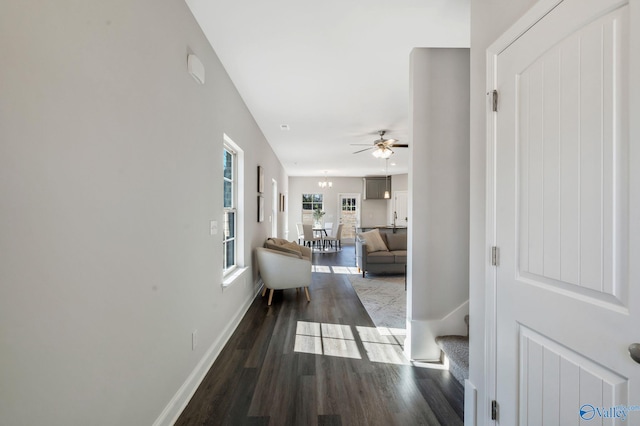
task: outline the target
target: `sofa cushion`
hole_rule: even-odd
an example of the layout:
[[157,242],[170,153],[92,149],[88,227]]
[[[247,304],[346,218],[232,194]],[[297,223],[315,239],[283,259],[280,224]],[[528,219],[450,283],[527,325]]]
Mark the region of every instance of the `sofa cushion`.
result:
[[385,243],[382,238],[378,229],[373,230],[369,231],[359,234],[360,238],[365,240],[366,242],[367,253],[382,251],[389,251]]
[[387,246],[390,251],[401,250],[407,250],[407,234],[403,233],[402,234],[398,233],[395,234],[389,233],[386,235],[387,239]]
[[385,251],[379,251],[375,252],[367,254],[367,263],[374,264],[393,264],[395,261],[395,256],[391,252]]
[[394,255],[395,259],[395,263],[407,263],[407,251],[405,250],[395,250],[389,252]]

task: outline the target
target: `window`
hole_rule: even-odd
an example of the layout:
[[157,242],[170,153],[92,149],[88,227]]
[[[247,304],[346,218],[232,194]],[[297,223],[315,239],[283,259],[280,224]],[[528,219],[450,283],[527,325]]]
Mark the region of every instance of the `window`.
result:
[[223,154],[223,196],[224,200],[223,204],[224,210],[223,253],[223,269],[225,274],[233,270],[237,265],[237,211],[237,153],[229,146],[225,143]]
[[303,210],[314,210],[318,209],[318,208],[322,210],[323,206],[323,194],[303,194],[302,197]]
[[318,209],[323,210],[323,194],[302,194],[302,219],[303,224],[313,224],[314,220],[313,215],[313,211]]
[[342,211],[356,211],[356,198],[342,198]]

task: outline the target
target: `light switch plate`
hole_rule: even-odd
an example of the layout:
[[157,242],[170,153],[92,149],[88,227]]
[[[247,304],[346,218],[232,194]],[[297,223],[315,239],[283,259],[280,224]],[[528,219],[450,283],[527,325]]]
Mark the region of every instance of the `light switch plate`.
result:
[[210,235],[217,235],[218,230],[218,226],[217,221],[213,220],[211,221],[210,222]]

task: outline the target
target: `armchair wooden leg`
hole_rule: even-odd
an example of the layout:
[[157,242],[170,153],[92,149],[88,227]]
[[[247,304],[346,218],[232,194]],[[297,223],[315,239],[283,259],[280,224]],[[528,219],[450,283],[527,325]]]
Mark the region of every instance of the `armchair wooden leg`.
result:
[[304,287],[305,292],[308,302],[310,302],[311,301],[309,291],[308,292],[308,287]]
[[270,291],[268,301],[268,306],[272,305],[271,304],[274,291],[274,289],[270,289]]
[[265,287],[264,285],[263,288],[262,295],[260,296],[264,297],[266,293],[267,289],[266,285]]

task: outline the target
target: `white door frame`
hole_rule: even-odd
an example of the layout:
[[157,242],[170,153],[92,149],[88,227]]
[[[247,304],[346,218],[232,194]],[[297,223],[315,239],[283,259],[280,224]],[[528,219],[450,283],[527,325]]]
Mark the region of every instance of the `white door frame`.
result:
[[272,178],[272,197],[271,228],[272,237],[278,238],[278,207],[279,203],[278,188],[278,184],[276,180]]
[[393,191],[393,199],[391,217],[391,221],[389,222],[393,222],[393,213],[398,211],[397,210],[397,198],[398,194],[406,194],[407,200],[407,207],[406,205],[407,211],[407,218],[406,222],[403,218],[398,217],[396,221],[396,223],[401,220],[404,221],[403,225],[401,226],[408,226],[408,199],[409,195],[408,190],[400,190],[398,191]]

